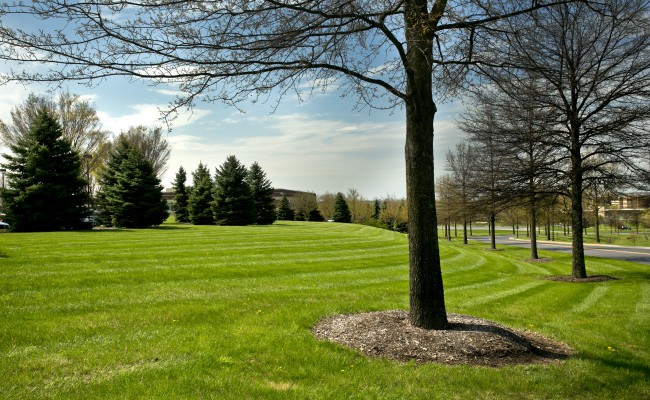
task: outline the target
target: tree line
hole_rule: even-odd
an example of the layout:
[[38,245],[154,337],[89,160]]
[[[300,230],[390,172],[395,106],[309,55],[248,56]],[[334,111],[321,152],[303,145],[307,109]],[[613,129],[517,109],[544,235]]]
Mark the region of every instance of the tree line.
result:
[[256,161],[247,169],[234,155],[230,155],[223,164],[216,168],[213,180],[207,166],[201,162],[192,174],[193,182],[191,186],[186,186],[187,174],[185,170],[181,165],[173,183],[173,190],[175,194],[175,201],[172,207],[177,222],[190,222],[196,225],[248,225],[252,224],[265,225],[272,224],[276,219],[276,213],[273,196],[274,189],[263,170]]
[[364,224],[402,232],[407,231],[407,212],[405,200],[389,196],[384,199],[367,200],[354,188],[349,189],[345,195],[340,192],[335,194],[328,192],[318,195],[312,192],[297,192],[288,197],[283,193],[277,204],[273,196],[275,190],[262,168],[255,161],[248,170],[236,157],[231,155],[216,171],[212,178],[208,167],[201,162],[192,174],[192,184],[188,185],[188,174],[182,165],[176,174],[172,187],[175,197],[171,207],[177,222],[199,225],[227,225],[270,224],[277,220],[322,222],[326,221]]

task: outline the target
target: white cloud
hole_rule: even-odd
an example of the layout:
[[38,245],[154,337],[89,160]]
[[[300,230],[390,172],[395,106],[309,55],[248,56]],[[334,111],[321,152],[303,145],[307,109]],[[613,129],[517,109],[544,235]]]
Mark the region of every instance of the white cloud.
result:
[[[225,160],[227,155],[234,154],[246,165],[258,161],[275,186],[303,190],[311,190],[320,193],[327,191],[344,191],[353,186],[367,197],[380,196],[390,193],[404,194],[403,149],[404,131],[402,123],[389,122],[381,123],[361,121],[355,124],[348,120],[330,119],[297,113],[264,117],[248,117],[247,122],[267,129],[264,135],[241,137],[228,141],[225,133],[209,138],[191,135],[171,134],[168,139],[173,147],[169,170],[163,182],[164,186],[170,186],[181,164],[189,173],[194,170],[200,161],[209,166],[211,171]],[[228,129],[241,129],[238,125]]]
[[[105,111],[98,111],[97,113],[104,127],[114,133],[118,133],[132,126],[143,125],[159,125],[164,123],[163,117],[163,113],[168,107],[168,105],[145,104],[136,104],[130,107],[133,113],[117,116]],[[175,118],[171,123],[172,127],[177,128],[183,127],[189,125],[210,114],[209,110],[195,108],[192,110],[179,110]]]
[[26,100],[31,90],[18,83],[9,83],[2,85],[2,96],[0,96],[0,118],[2,121],[9,122],[11,121],[10,112],[12,108],[17,106]]
[[156,89],[152,90],[153,92],[167,96],[171,96],[175,97],[185,95],[182,91],[174,89],[165,89],[159,88],[161,89]]

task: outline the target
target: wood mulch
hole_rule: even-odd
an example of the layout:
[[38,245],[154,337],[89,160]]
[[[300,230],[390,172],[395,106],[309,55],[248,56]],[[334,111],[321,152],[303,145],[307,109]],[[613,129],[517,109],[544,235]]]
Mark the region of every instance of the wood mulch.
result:
[[547,364],[560,362],[573,354],[573,350],[566,344],[549,339],[533,332],[514,330],[494,322],[470,316],[457,314],[448,314],[449,328],[445,330],[428,330],[415,327],[410,324],[407,311],[394,310],[348,315],[339,315],[322,320],[311,331],[319,339],[332,341],[356,350],[371,357],[382,357],[401,362],[456,364],[496,367],[519,364]]
[[575,278],[569,275],[563,275],[559,276],[553,276],[545,277],[545,279],[550,280],[564,282],[578,283],[601,282],[613,280],[618,280],[618,278],[606,275],[591,275],[584,278]]

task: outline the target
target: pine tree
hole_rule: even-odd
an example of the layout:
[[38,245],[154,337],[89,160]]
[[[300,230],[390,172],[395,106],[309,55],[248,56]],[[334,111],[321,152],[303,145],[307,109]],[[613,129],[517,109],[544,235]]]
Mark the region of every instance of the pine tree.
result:
[[374,200],[373,210],[373,214],[372,218],[375,220],[379,220],[380,212],[381,214],[381,204],[379,200],[377,199]]
[[172,208],[175,215],[176,222],[190,222],[188,206],[189,196],[185,184],[187,177],[186,172],[181,165],[173,183],[173,188],[175,195],[175,201]]
[[254,210],[254,222],[259,225],[266,225],[271,224],[275,221],[276,217],[273,194],[274,190],[270,182],[266,177],[265,173],[256,161],[254,162],[249,169],[246,181],[249,186],[253,202]]
[[323,222],[324,218],[320,212],[317,208],[310,210],[306,216],[306,220],[308,221],[315,222]]
[[351,222],[351,214],[348,206],[343,194],[339,192],[336,196],[335,201],[333,218],[334,222],[338,222],[349,223]]
[[294,216],[295,212],[291,207],[290,203],[286,196],[283,193],[277,212],[277,219],[280,220],[290,220],[288,221],[294,220]]
[[110,225],[127,228],[142,228],[160,225],[168,216],[167,203],[162,197],[162,188],[151,164],[140,151],[124,140],[119,140],[111,154],[106,168],[100,177],[101,190],[98,194],[98,206],[104,222],[110,219]]
[[207,166],[200,163],[193,175],[193,186],[188,199],[188,208],[190,221],[195,225],[211,225],[215,223],[212,206],[214,200],[213,198],[214,186]]
[[246,180],[248,174],[245,166],[240,163],[235,156],[231,155],[226,160],[221,166],[216,169],[215,179],[214,208],[215,220],[217,224],[224,225],[233,225],[240,226],[254,223],[254,206],[249,185]]
[[55,116],[45,109],[40,109],[32,123],[28,133],[16,141],[10,148],[13,154],[3,154],[8,163],[2,165],[7,171],[7,188],[2,195],[7,220],[15,231],[48,231],[79,228],[83,227],[82,219],[86,216],[88,197],[85,182],[80,173],[81,161],[79,155],[72,150],[70,142],[62,136],[62,129]]

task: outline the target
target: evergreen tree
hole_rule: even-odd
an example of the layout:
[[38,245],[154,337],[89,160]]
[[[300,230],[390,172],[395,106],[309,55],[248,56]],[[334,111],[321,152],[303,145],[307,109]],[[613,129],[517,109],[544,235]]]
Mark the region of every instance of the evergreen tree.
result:
[[172,208],[177,222],[190,222],[188,207],[189,201],[189,195],[185,184],[187,177],[186,172],[181,165],[177,174],[173,184],[173,188],[175,195],[175,202]]
[[342,193],[338,192],[336,196],[335,201],[333,218],[334,222],[338,222],[349,223],[351,222],[351,214],[347,203]]
[[193,175],[193,186],[188,199],[188,208],[190,221],[196,225],[210,225],[215,223],[212,207],[214,189],[209,170],[206,166],[200,163]]
[[6,169],[8,187],[2,195],[7,220],[15,231],[48,231],[79,228],[83,226],[82,220],[86,215],[88,198],[86,183],[81,177],[80,171],[81,161],[78,153],[72,150],[70,142],[62,136],[62,129],[55,116],[42,107],[38,112],[31,124],[28,133],[10,146],[13,154],[3,154],[8,163],[1,165]]
[[379,220],[380,215],[381,211],[381,204],[379,200],[375,198],[374,203],[373,214],[372,218],[375,220]]
[[324,218],[320,212],[317,208],[310,210],[306,217],[307,222],[308,221],[317,222],[323,222]]
[[266,177],[265,173],[256,161],[254,162],[249,169],[247,179],[253,201],[254,209],[254,222],[259,225],[264,225],[271,224],[275,221],[276,217],[273,195],[274,190],[270,182]]
[[159,225],[168,217],[167,203],[162,197],[162,188],[151,164],[140,151],[125,140],[118,140],[117,144],[111,153],[106,168],[100,176],[100,182],[101,188],[98,194],[98,206],[104,222],[110,219],[110,225],[118,227],[131,228],[141,228]]
[[306,215],[305,213],[297,212],[294,209],[294,220],[297,221],[305,221],[306,219]]
[[226,160],[221,166],[216,169],[215,179],[214,208],[215,220],[217,224],[224,225],[235,225],[239,226],[253,223],[255,219],[253,197],[252,199],[250,188],[246,180],[248,174],[245,166],[240,163],[235,156],[231,155]]
[[290,220],[288,221],[294,220],[294,211],[291,207],[290,203],[286,196],[283,193],[277,212],[277,219],[280,220]]

